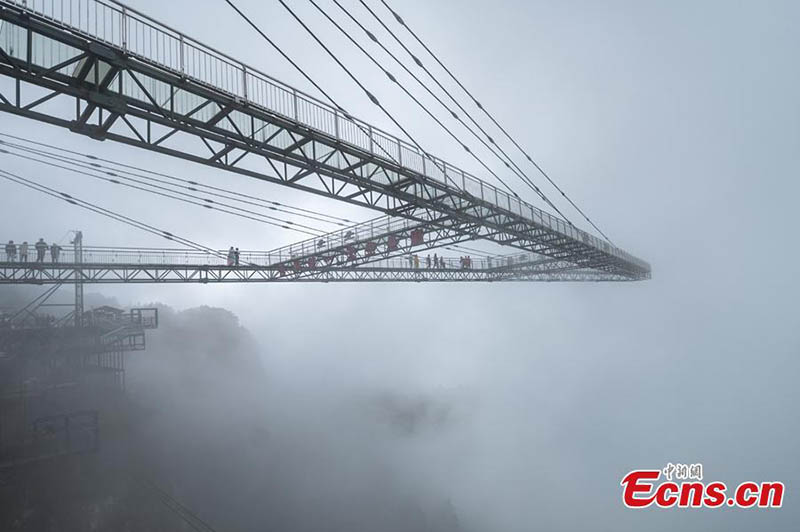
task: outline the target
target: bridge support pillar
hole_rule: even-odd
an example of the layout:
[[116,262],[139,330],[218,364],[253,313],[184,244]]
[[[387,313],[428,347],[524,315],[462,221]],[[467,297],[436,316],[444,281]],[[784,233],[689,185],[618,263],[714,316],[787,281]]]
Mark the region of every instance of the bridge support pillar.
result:
[[84,306],[84,293],[83,272],[80,265],[83,263],[82,244],[82,231],[76,231],[72,242],[73,246],[75,267],[74,271],[75,289],[74,321],[75,327],[79,328],[83,326]]

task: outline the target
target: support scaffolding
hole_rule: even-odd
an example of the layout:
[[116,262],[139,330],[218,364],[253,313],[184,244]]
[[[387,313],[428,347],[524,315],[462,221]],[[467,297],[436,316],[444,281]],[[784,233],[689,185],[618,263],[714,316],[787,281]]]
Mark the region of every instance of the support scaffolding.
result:
[[83,327],[84,303],[83,272],[81,266],[83,262],[83,254],[82,231],[75,231],[75,235],[72,242],[73,248],[75,267],[74,271],[75,283],[75,297],[74,320],[75,328]]

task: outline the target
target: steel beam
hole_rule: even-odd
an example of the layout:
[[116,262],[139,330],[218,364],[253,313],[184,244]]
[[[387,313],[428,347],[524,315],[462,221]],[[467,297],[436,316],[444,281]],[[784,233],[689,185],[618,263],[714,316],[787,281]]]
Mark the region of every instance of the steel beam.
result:
[[141,284],[214,283],[349,282],[481,282],[586,281],[625,281],[629,278],[595,270],[577,268],[571,263],[551,259],[526,265],[520,264],[515,267],[450,267],[443,269],[410,266],[405,260],[398,260],[390,265],[321,265],[312,267],[307,264],[295,268],[247,266],[233,266],[198,264],[144,264],[46,263],[42,264],[0,263],[0,285],[22,284],[41,285],[59,284],[72,281],[79,275],[83,284],[109,284],[132,283]]

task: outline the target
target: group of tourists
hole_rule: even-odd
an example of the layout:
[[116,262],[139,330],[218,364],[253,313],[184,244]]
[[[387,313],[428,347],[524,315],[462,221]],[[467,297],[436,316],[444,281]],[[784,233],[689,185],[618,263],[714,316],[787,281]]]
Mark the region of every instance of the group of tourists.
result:
[[[448,269],[444,257],[440,257],[435,253],[432,258],[429,253],[425,258],[425,269]],[[418,255],[414,254],[410,254],[408,257],[409,263],[409,267],[415,269],[420,269],[420,259]],[[472,265],[472,259],[468,256],[464,256],[460,258],[460,264],[462,269],[469,269]]]
[[35,262],[39,263],[43,263],[48,250],[49,249],[52,262],[57,264],[62,248],[57,243],[53,243],[49,246],[42,237],[32,247],[25,241],[18,245],[11,239],[5,246],[6,258],[7,262],[16,262],[19,255],[19,262],[28,262],[29,258],[29,250],[32,248],[36,253],[36,258]]

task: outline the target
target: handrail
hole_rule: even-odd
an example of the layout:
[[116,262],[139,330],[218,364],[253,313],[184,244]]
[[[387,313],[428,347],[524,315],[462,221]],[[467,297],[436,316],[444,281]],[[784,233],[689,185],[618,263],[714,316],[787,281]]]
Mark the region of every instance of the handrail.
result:
[[[9,267],[33,269],[68,268],[80,268],[85,269],[126,266],[159,267],[167,266],[196,268],[203,267],[242,269],[263,269],[280,271],[350,267],[354,259],[346,253],[339,253],[334,256],[293,257],[282,253],[240,250],[240,264],[227,264],[223,252],[210,252],[188,249],[146,248],[139,249],[84,246],[80,263],[75,260],[73,249],[64,249],[55,263],[49,255],[41,262],[34,262],[30,256],[26,262],[8,262],[0,258],[0,268]],[[465,263],[462,258],[439,256],[439,269],[497,270],[512,267],[560,262],[534,253],[519,252],[511,255],[485,255],[469,257]],[[420,252],[410,252],[390,258],[381,257],[381,253],[375,252],[369,264],[360,267],[367,269],[437,269],[432,260],[436,250]]]

